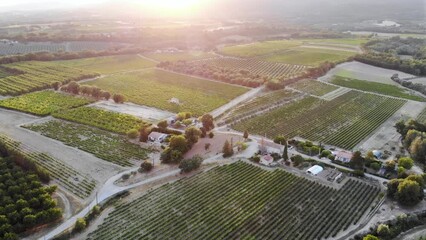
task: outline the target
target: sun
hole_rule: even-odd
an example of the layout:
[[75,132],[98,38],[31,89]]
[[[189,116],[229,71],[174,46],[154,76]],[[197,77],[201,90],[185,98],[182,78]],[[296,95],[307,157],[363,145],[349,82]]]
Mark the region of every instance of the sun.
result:
[[190,10],[198,6],[202,1],[203,0],[146,0],[146,3],[151,7],[158,8],[158,10],[177,11],[181,11]]

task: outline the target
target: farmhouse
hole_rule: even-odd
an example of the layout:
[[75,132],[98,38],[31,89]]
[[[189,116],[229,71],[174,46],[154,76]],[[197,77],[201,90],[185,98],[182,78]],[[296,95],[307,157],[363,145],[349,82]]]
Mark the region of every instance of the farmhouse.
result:
[[271,166],[271,165],[273,162],[273,157],[269,155],[265,155],[261,157],[260,164],[267,166]]
[[351,152],[343,151],[338,151],[340,152],[335,153],[335,160],[336,160],[346,163],[350,162],[351,159],[353,154]]
[[148,137],[149,140],[153,142],[157,142],[161,143],[166,139],[168,135],[163,133],[155,132],[151,132]]
[[323,171],[323,167],[322,167],[318,165],[313,165],[315,166],[310,167],[306,172],[314,176],[318,175],[319,173]]

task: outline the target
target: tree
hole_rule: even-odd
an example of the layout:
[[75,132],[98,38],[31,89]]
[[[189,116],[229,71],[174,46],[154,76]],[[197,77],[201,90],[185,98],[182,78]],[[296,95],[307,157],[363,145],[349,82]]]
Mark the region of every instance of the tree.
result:
[[387,171],[394,171],[395,169],[396,164],[394,160],[389,160],[385,162],[385,167]]
[[229,141],[227,140],[226,140],[223,146],[223,157],[229,157],[233,155],[234,153],[233,148]]
[[349,164],[353,169],[362,170],[364,168],[364,164],[365,160],[362,156],[360,151],[355,151],[351,159]]
[[187,140],[187,144],[188,142],[189,147],[191,147],[196,143],[197,143],[202,132],[197,128],[193,126],[188,128],[185,131],[185,137]]
[[87,96],[91,95],[92,91],[92,87],[87,85],[84,85],[80,87],[80,93],[84,95],[88,95]]
[[55,82],[53,83],[52,84],[52,88],[56,91],[60,88],[61,84],[60,82]]
[[246,129],[243,134],[243,137],[246,141],[248,139],[249,135],[248,131]]
[[174,135],[170,138],[170,142],[169,146],[172,150],[176,150],[182,153],[186,153],[188,149],[187,141],[185,137],[182,135]]
[[92,98],[93,96],[96,100],[97,99],[101,97],[101,92],[102,92],[100,88],[96,87],[92,87],[92,93],[91,91]]
[[283,156],[284,161],[288,161],[289,157],[288,156],[288,145],[287,141],[285,141],[283,154],[282,158]]
[[365,240],[381,240],[379,238],[373,235],[369,234],[367,235],[362,239]]
[[283,135],[279,135],[274,138],[274,143],[275,143],[279,144],[284,145],[287,140]]
[[400,166],[408,170],[412,168],[414,164],[414,162],[411,158],[407,157],[403,157],[405,158],[400,158],[398,161],[398,166]]
[[164,121],[160,121],[157,125],[160,129],[164,130],[167,129],[168,125],[167,120],[162,120]]
[[380,170],[381,164],[377,162],[373,162],[373,164],[372,162],[370,166],[373,170],[377,171]]
[[151,162],[149,161],[143,161],[140,166],[140,168],[142,171],[143,172],[148,172],[152,170],[153,166]]
[[86,222],[84,218],[78,218],[76,221],[74,228],[75,231],[79,232],[86,228],[87,223]]
[[201,118],[201,120],[203,127],[207,130],[205,131],[209,131],[213,129],[214,127],[214,119],[212,115],[208,114],[204,114]]
[[380,237],[384,237],[385,238],[389,236],[390,234],[390,230],[388,225],[384,224],[380,224],[377,229],[377,233]]
[[291,159],[293,163],[294,166],[296,167],[303,163],[305,159],[300,155],[296,155],[291,158]]
[[75,94],[79,94],[80,90],[80,85],[76,82],[75,81],[71,81],[68,85],[67,83],[67,88],[68,92]]
[[203,160],[204,159],[200,156],[196,155],[190,159],[185,159],[180,162],[179,167],[180,168],[182,173],[185,173],[190,172],[199,168],[200,167]]
[[387,185],[387,193],[389,197],[394,198],[396,197],[396,192],[397,194],[399,183],[402,181],[399,179],[393,179],[389,181]]
[[151,132],[147,129],[149,128],[142,128],[141,130],[140,128],[139,138],[140,142],[146,142],[148,141],[148,137],[150,133]]
[[111,94],[107,91],[102,91],[101,95],[104,99],[108,101],[111,97]]
[[398,190],[396,194],[397,199],[400,204],[409,206],[413,206],[420,202],[423,198],[423,190],[420,186],[418,182],[406,179],[401,182],[400,182],[398,186]]
[[114,102],[117,103],[124,103],[125,99],[123,95],[119,94],[114,94],[113,97]]
[[139,135],[138,130],[134,129],[132,129],[128,131],[127,134],[128,138],[132,139],[136,139],[138,136]]

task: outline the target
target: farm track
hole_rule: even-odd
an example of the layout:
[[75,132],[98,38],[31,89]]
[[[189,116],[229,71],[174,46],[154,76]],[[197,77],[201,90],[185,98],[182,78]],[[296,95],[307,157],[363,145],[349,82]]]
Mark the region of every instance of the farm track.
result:
[[[59,160],[65,163],[83,175],[89,175],[99,183],[102,183],[111,176],[124,169],[114,164],[108,163],[90,154],[74,148],[67,146],[60,142],[43,136],[26,129],[20,127],[20,126],[28,123],[42,120],[43,119],[26,114],[8,110],[0,109],[0,119],[3,119],[0,123],[0,132],[16,141],[20,142],[31,149],[37,149],[38,152],[46,153],[54,158]],[[84,203],[91,197],[80,200]],[[69,192],[65,189],[66,192]]]

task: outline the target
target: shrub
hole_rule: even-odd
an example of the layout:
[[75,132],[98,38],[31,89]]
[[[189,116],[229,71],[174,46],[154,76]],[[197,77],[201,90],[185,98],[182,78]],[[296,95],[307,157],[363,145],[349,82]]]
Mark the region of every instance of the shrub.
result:
[[151,162],[149,161],[145,161],[141,163],[140,168],[140,172],[148,172],[152,170],[153,168],[153,166]]
[[114,102],[117,103],[124,103],[125,99],[125,97],[123,95],[119,94],[114,94],[113,97]]
[[130,174],[126,174],[128,173],[122,175],[122,180],[128,180],[130,178]]
[[83,218],[78,218],[75,224],[74,229],[75,231],[79,232],[85,229],[87,224],[86,223],[85,219]]
[[370,164],[370,166],[373,170],[377,171],[381,168],[381,164],[377,162],[374,162]]
[[202,157],[198,156],[195,156],[190,159],[185,159],[180,162],[179,167],[180,168],[182,173],[185,173],[190,172],[199,168],[200,167],[203,160]]
[[214,133],[212,132],[209,133],[209,138],[213,138],[214,137]]
[[128,131],[127,134],[128,138],[132,139],[136,139],[139,135],[138,130],[134,129],[132,129]]
[[303,163],[305,159],[300,155],[296,155],[292,157],[291,156],[291,161],[292,161],[294,166],[296,167]]
[[403,157],[405,158],[400,158],[398,161],[398,166],[400,166],[408,170],[409,169],[411,169],[413,167],[414,163],[413,159],[412,159],[408,157]]

